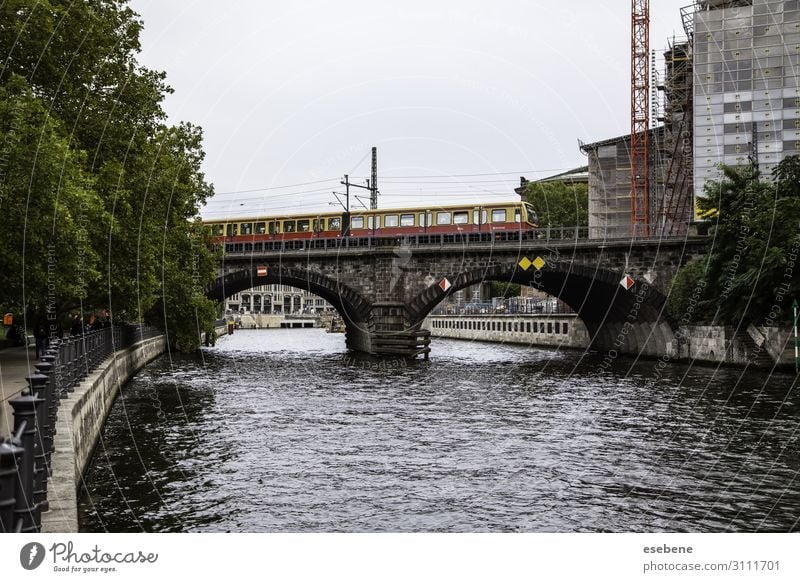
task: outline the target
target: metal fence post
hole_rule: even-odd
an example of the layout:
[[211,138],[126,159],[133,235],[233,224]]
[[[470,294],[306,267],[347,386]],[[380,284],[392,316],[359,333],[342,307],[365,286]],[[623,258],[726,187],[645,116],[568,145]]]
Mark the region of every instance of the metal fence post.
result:
[[10,533],[14,531],[15,488],[18,477],[18,470],[19,462],[24,450],[10,441],[4,440],[0,442],[0,533]]
[[34,501],[35,458],[36,426],[37,407],[41,404],[42,400],[33,395],[26,393],[10,401],[14,415],[14,426],[15,438],[24,450],[18,467],[14,515],[20,526],[14,528],[24,533],[38,532],[40,527],[40,512]]
[[48,377],[42,373],[37,373],[25,379],[29,385],[29,392],[41,401],[36,405],[36,430],[34,464],[34,502],[39,511],[46,511],[50,508],[47,499],[47,485],[49,470],[47,455],[53,440],[49,433],[48,400]]

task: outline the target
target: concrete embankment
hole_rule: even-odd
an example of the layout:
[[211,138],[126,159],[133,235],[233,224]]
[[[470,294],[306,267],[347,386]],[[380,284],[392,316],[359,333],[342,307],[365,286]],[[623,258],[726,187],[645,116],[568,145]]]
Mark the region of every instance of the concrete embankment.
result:
[[[755,327],[737,328],[730,326],[685,326],[675,331],[674,339],[668,345],[664,356],[672,361],[686,361],[766,368],[778,367],[786,369],[794,366],[793,339],[789,329]],[[590,334],[583,322],[575,315],[559,314],[555,315],[485,315],[429,316],[422,326],[431,331],[431,336],[466,340],[585,349],[590,343]]]
[[128,349],[119,351],[107,359],[66,398],[61,401],[56,425],[55,448],[51,461],[52,475],[48,482],[48,498],[50,510],[42,515],[42,532],[78,532],[77,494],[83,473],[90,460],[103,428],[105,420],[120,389],[135,373],[166,350],[166,341],[164,335],[137,343]]
[[579,318],[573,314],[511,315],[480,314],[457,316],[429,316],[421,327],[430,330],[432,337],[440,337],[469,340],[584,349],[589,345],[589,334],[587,328]]
[[680,328],[676,336],[680,359],[743,366],[745,365],[766,368],[778,367],[789,368],[794,366],[794,357],[793,340],[789,330],[772,327],[768,328],[756,328],[752,325],[746,329],[729,326],[689,326]]

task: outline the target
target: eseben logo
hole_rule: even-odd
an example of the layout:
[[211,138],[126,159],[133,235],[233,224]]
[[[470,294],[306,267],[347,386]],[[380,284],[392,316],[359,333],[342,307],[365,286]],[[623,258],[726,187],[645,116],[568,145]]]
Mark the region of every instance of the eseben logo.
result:
[[30,542],[23,546],[20,552],[20,562],[23,568],[27,570],[33,570],[41,565],[45,557],[46,552],[44,547],[42,544],[35,542]]

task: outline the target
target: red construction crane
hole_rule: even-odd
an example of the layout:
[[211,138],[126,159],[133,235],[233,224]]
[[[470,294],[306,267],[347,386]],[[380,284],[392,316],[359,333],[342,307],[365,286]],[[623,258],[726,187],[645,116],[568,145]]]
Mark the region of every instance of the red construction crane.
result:
[[631,128],[630,149],[631,171],[631,220],[633,236],[648,236],[649,214],[649,171],[650,149],[649,137],[650,57],[649,26],[649,0],[632,0],[631,53]]

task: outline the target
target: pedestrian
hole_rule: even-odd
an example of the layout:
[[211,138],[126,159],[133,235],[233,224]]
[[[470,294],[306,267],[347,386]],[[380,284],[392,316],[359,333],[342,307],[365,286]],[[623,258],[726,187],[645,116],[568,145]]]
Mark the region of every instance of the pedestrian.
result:
[[48,332],[44,323],[40,321],[34,328],[34,333],[36,349],[36,359],[39,359],[45,352],[48,346]]
[[71,336],[78,336],[83,335],[84,330],[83,327],[83,322],[82,317],[77,313],[72,320],[71,331]]

